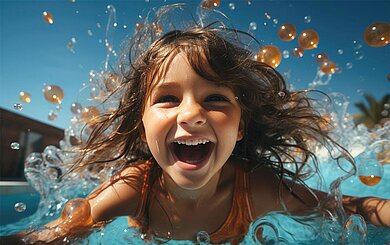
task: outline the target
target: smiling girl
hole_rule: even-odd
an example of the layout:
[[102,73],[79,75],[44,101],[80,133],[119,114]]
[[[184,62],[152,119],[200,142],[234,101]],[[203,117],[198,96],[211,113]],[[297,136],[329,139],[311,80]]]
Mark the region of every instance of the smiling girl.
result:
[[[323,125],[327,123],[313,108],[306,91],[288,91],[281,75],[268,65],[254,61],[250,52],[227,41],[223,35],[238,35],[233,30],[211,27],[193,27],[183,31],[177,30],[169,32],[157,39],[124,71],[122,86],[126,90],[117,109],[113,113],[102,115],[100,120],[91,125],[93,132],[83,148],[84,158],[73,169],[83,168],[91,164],[104,164],[123,158],[129,159],[126,167],[121,170],[84,199],[75,199],[65,206],[67,214],[47,225],[45,230],[28,234],[19,234],[25,243],[61,241],[66,236],[78,236],[93,227],[119,216],[128,216],[130,225],[138,228],[150,238],[165,239],[194,240],[199,230],[209,233],[211,243],[239,243],[247,232],[251,222],[269,212],[278,210],[299,211],[317,207],[326,194],[303,186],[301,166],[295,172],[284,169],[285,162],[303,166],[310,160],[316,161],[315,155],[310,150],[310,144],[328,142],[342,151],[344,157],[350,159],[348,154],[331,139]],[[367,221],[379,225],[390,225],[390,202],[376,198],[344,197],[344,206],[348,212],[361,214]]]

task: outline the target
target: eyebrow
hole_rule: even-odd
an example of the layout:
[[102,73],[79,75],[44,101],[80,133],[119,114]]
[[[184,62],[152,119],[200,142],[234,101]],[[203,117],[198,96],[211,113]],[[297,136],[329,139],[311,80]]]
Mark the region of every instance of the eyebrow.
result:
[[178,83],[172,82],[165,82],[161,84],[157,84],[154,89],[162,90],[171,89],[176,89],[181,87]]

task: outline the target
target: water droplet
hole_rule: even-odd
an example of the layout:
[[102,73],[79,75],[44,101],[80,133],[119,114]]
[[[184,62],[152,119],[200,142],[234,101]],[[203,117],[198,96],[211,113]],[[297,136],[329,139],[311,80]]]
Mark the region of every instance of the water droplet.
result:
[[311,21],[311,16],[305,16],[304,19],[305,24],[306,23],[310,23]]
[[265,12],[264,15],[267,20],[273,19],[272,18],[272,17],[269,13]]
[[362,43],[361,45],[358,41],[354,40],[353,43],[353,49],[358,50],[362,48]]
[[127,27],[126,23],[125,25],[124,23],[123,28],[126,29]]
[[284,59],[285,59],[289,58],[290,55],[288,50],[284,50],[282,53]]
[[390,109],[390,104],[389,103],[385,103],[384,105],[384,109]]
[[342,55],[344,51],[342,50],[344,49],[338,49],[338,54]]
[[257,29],[257,25],[256,22],[250,22],[249,27],[250,30],[256,30]]
[[12,142],[10,145],[11,149],[15,150],[19,150],[20,148],[20,146],[18,142]]
[[381,114],[383,117],[387,117],[389,114],[388,110],[383,110],[381,113]]
[[351,69],[353,66],[354,65],[350,62],[347,62],[346,65],[346,69]]
[[70,41],[68,42],[67,47],[72,53],[75,53],[74,48],[74,47],[76,43],[77,42],[75,37],[72,37]]
[[278,23],[278,19],[273,19],[273,22],[276,26]]
[[43,19],[44,19],[46,23],[51,24],[55,23],[54,22],[54,21],[53,17],[51,13],[47,11],[45,11],[42,13]]
[[19,93],[19,98],[22,102],[29,103],[31,102],[31,96],[28,92],[22,91]]
[[381,180],[383,176],[384,170],[382,164],[377,161],[378,160],[372,159],[368,159],[362,158],[361,160],[360,158],[360,163],[358,166],[358,175],[361,182],[366,185],[371,186],[377,185]]
[[93,34],[91,30],[87,30],[88,35],[90,36],[94,35]]
[[13,105],[13,108],[16,110],[21,111],[23,109],[23,105],[18,103],[17,103]]
[[55,111],[51,110],[48,115],[48,119],[51,121],[55,120],[58,116],[58,115]]
[[205,231],[199,231],[197,234],[196,239],[199,244],[209,244],[210,242],[210,238],[209,234]]
[[80,103],[75,102],[71,104],[71,112],[76,115],[79,115],[81,113],[82,109],[82,107]]
[[19,202],[15,204],[14,207],[15,211],[20,212],[24,212],[26,209],[26,204],[22,202]]
[[229,9],[231,10],[235,10],[235,4],[233,3],[229,3]]
[[97,28],[101,28],[101,24],[99,22],[97,23],[96,24]]
[[364,57],[364,53],[362,51],[358,50],[357,49],[354,53],[354,58],[357,60],[362,60]]

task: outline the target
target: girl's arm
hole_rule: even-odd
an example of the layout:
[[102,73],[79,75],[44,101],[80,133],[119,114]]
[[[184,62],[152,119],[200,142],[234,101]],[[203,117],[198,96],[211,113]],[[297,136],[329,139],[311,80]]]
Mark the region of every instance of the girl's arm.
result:
[[98,227],[115,217],[134,214],[138,204],[138,190],[142,183],[140,173],[141,167],[128,167],[115,176],[114,176],[104,183],[94,191],[87,198],[78,198],[71,200],[64,206],[61,217],[32,232],[25,231],[9,236],[0,238],[1,244],[33,244],[40,243],[61,244],[65,238],[69,240],[73,238],[84,236],[90,232],[94,227]]

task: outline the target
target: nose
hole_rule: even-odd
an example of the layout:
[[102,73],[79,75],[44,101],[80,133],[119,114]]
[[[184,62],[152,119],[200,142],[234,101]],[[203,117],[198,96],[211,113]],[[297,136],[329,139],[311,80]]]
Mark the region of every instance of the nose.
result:
[[177,120],[179,124],[191,126],[199,126],[203,125],[206,121],[206,118],[204,108],[198,103],[195,101],[192,100],[184,102],[180,107],[180,110],[177,117]]

